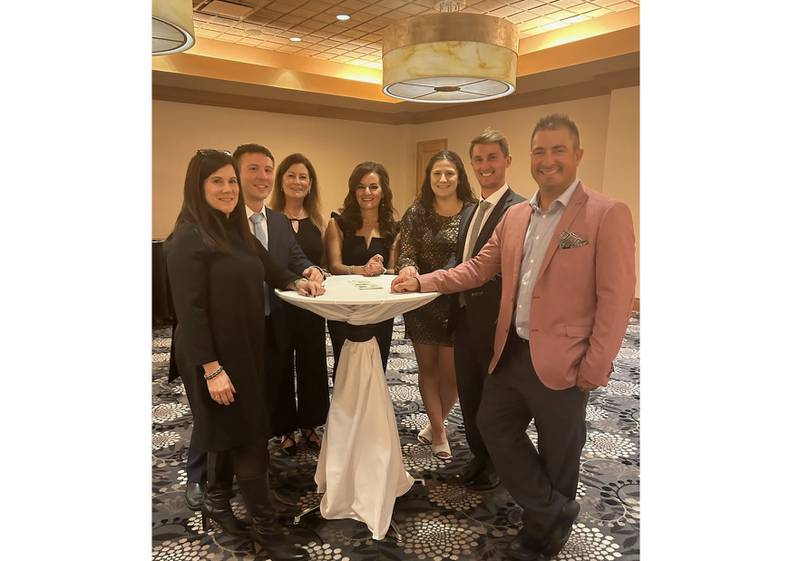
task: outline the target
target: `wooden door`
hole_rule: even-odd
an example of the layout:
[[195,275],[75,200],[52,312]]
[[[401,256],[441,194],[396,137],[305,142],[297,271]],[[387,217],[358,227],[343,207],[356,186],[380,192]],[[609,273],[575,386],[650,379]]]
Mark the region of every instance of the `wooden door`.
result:
[[416,186],[415,191],[418,196],[424,178],[425,170],[430,159],[433,155],[440,151],[447,149],[448,145],[447,139],[437,139],[433,140],[422,141],[417,143],[417,163]]

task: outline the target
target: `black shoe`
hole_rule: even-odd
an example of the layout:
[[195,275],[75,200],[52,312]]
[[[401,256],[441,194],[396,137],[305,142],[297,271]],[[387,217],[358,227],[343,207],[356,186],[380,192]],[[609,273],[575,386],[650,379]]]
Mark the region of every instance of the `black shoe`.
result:
[[233,496],[232,487],[232,481],[209,481],[204,500],[201,505],[201,512],[203,513],[202,522],[203,530],[208,531],[208,519],[214,520],[220,526],[224,532],[234,536],[245,536],[249,535],[249,527],[241,520],[235,516],[231,507],[230,500]]
[[253,479],[239,480],[239,488],[248,511],[253,521],[252,530],[252,539],[262,547],[262,550],[256,558],[264,558],[264,553],[274,561],[305,561],[309,559],[308,552],[294,542],[299,538],[294,538],[286,533],[277,521],[274,508],[271,501],[268,476],[266,475]]
[[539,549],[532,540],[527,537],[523,529],[512,541],[506,549],[506,553],[508,557],[517,561],[543,561],[547,558],[544,557]]
[[486,462],[478,460],[477,458],[473,458],[466,466],[464,470],[457,476],[458,481],[464,485],[468,485],[474,479],[482,474],[486,468]]
[[185,497],[188,508],[193,511],[200,511],[205,495],[205,483],[193,482],[189,481],[186,485]]
[[558,554],[567,542],[571,533],[573,524],[577,519],[580,510],[580,506],[578,502],[574,500],[569,500],[562,508],[556,521],[548,536],[542,549],[542,554],[546,557],[552,557]]
[[496,488],[500,482],[499,478],[493,470],[487,468],[469,481],[465,482],[465,486],[469,489],[477,491],[487,491]]

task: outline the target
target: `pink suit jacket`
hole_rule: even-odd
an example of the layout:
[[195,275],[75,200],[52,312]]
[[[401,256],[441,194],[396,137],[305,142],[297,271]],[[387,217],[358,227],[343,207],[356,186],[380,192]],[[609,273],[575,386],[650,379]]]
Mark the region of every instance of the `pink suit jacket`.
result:
[[[562,215],[547,249],[539,274],[533,288],[529,333],[529,345],[534,369],[545,386],[557,390],[573,387],[578,380],[594,387],[606,385],[626,330],[635,290],[635,244],[632,214],[625,204],[585,188],[579,183]],[[482,285],[498,273],[502,274],[502,295],[495,336],[493,357],[489,369],[490,375],[497,365],[511,329],[515,329],[512,320],[519,280],[524,241],[532,210],[529,201],[512,206],[497,226],[491,238],[474,258],[450,270],[441,270],[419,276],[421,291],[458,292]],[[589,243],[580,247],[560,248],[560,236],[564,231],[572,232]]]

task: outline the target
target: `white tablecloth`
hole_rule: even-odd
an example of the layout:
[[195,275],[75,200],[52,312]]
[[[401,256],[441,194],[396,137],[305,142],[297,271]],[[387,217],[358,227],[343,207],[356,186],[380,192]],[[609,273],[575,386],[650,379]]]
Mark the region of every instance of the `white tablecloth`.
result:
[[[341,354],[315,477],[319,492],[324,494],[320,507],[321,516],[328,519],[350,518],[364,522],[377,539],[383,539],[389,528],[395,499],[408,491],[414,482],[404,467],[394,411],[385,380],[379,348],[374,337],[366,342],[345,341]],[[304,297],[292,291],[276,291],[279,297],[290,303],[332,320],[345,321],[353,325],[363,325],[377,323],[424,305],[437,297],[438,293],[417,293],[391,294],[388,289],[394,276],[366,277],[353,275],[332,276],[325,281],[326,295],[314,298]]]

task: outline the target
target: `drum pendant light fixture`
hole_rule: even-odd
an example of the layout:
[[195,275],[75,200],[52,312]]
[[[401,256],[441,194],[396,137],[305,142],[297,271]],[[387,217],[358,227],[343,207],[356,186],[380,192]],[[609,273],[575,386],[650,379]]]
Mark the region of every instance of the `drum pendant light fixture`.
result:
[[195,42],[195,35],[193,23],[193,17],[192,0],[152,0],[152,55],[164,55],[177,53],[191,48]]
[[423,15],[402,20],[386,29],[383,38],[383,92],[390,96],[409,101],[431,103],[473,102],[503,97],[514,92],[516,84],[517,54],[519,41],[517,27],[507,20],[487,15],[454,12]]

